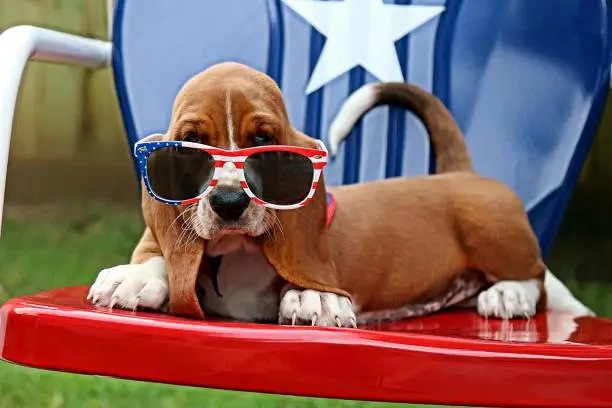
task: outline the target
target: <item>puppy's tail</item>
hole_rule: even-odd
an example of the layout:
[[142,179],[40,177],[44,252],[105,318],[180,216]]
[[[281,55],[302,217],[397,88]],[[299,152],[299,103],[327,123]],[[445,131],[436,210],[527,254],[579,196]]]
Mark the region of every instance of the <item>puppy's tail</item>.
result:
[[330,128],[330,148],[333,155],[337,154],[341,142],[346,138],[357,121],[368,112],[379,105],[392,104],[409,109],[424,123],[436,154],[436,161],[437,173],[441,173],[457,171],[473,171],[471,159],[462,132],[451,114],[442,102],[432,94],[413,85],[399,82],[390,82],[386,83],[376,83],[364,85],[352,94],[342,106]]

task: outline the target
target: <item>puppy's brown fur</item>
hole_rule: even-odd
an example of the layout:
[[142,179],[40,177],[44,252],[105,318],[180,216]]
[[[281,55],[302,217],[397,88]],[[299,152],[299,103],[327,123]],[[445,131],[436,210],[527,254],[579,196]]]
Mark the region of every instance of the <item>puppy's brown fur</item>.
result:
[[[504,280],[543,279],[546,269],[536,240],[519,197],[503,184],[474,174],[461,132],[444,105],[432,95],[410,85],[402,84],[400,100],[422,119],[430,134],[437,156],[438,175],[392,179],[356,185],[330,188],[337,201],[338,209],[330,228],[325,227],[326,211],[325,184],[322,178],[314,198],[304,209],[276,212],[284,231],[271,237],[265,234],[258,238],[266,258],[283,279],[300,287],[350,296],[362,311],[386,310],[438,298],[453,280],[473,270],[479,270],[489,282]],[[250,146],[253,135],[262,129],[276,137],[276,143],[315,148],[315,141],[291,127],[278,86],[266,75],[239,64],[227,63],[214,66],[188,81],[176,98],[170,127],[165,137],[170,140],[183,139],[188,132],[195,132],[204,143],[224,148],[230,147],[223,102],[227,88],[232,91],[234,133],[239,148]],[[184,226],[180,216],[182,208],[163,205],[151,199],[143,187],[143,211],[147,228],[132,256],[132,263],[141,263],[153,256],[163,255],[168,267],[170,290],[170,313],[199,317],[203,316],[195,294],[195,284],[206,242],[198,239],[186,248],[177,248],[176,243]],[[397,85],[385,88],[388,92],[397,92]]]

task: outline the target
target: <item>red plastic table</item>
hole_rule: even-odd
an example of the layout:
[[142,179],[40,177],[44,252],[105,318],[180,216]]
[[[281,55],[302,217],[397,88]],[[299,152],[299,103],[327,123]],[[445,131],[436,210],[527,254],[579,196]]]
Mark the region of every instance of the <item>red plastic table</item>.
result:
[[102,309],[91,306],[85,299],[87,287],[73,287],[43,292],[9,301],[0,308],[0,357],[6,361],[38,368],[193,386],[349,399],[485,406],[540,407],[612,407],[612,320],[597,318],[574,318],[558,314],[541,314],[532,320],[504,322],[480,318],[472,311],[454,311],[397,323],[357,329],[336,329],[280,326],[213,321],[196,321],[157,314]]

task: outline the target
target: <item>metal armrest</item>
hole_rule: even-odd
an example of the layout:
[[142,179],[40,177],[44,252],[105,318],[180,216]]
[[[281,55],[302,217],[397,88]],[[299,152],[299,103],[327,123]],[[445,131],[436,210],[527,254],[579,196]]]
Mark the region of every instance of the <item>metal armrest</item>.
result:
[[23,72],[27,61],[32,60],[96,68],[109,66],[111,61],[111,53],[112,47],[110,42],[86,38],[42,28],[24,25],[12,27],[0,34],[0,234],[1,232],[4,200],[8,160],[13,119],[17,96]]

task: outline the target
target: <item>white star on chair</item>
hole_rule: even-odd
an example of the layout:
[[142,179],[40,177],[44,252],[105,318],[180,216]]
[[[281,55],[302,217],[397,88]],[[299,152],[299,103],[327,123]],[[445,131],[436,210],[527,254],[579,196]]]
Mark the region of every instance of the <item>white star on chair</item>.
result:
[[405,81],[395,48],[395,42],[443,12],[445,7],[438,6],[400,5],[386,4],[381,0],[355,0],[333,1],[307,0],[284,0],[282,1],[322,34],[326,36],[327,40],[306,88],[306,94],[310,94],[342,74],[359,65],[365,69],[381,81]]

